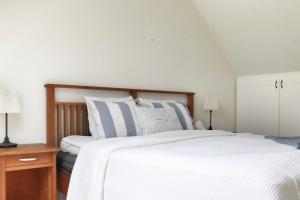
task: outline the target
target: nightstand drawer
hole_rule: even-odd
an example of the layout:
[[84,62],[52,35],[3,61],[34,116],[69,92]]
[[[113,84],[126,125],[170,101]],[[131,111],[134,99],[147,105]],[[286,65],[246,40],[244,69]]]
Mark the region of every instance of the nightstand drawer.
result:
[[25,154],[9,156],[6,157],[6,168],[12,167],[25,166],[30,165],[45,164],[50,163],[52,162],[52,158],[51,153],[38,153],[36,154]]

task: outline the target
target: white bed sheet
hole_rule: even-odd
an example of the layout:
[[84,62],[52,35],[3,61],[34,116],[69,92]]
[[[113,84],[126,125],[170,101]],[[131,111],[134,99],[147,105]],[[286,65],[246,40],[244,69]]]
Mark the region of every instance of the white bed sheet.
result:
[[300,152],[292,147],[275,143],[262,137],[248,134],[240,134],[236,135],[219,131],[212,132],[208,131],[178,131],[131,138],[118,138],[110,140],[93,142],[83,147],[80,153],[72,175],[68,200],[77,200],[81,199],[92,200],[201,200],[299,200],[300,166]]
[[63,152],[68,152],[72,154],[73,155],[78,155],[78,154],[83,146],[88,143],[97,140],[90,136],[86,136],[74,135],[72,136],[64,137],[61,142],[61,145],[60,145]]

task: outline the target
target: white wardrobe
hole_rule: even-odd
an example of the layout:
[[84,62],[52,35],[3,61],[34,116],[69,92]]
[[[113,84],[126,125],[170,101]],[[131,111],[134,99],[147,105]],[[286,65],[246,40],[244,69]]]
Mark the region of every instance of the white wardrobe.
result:
[[237,132],[245,132],[271,136],[276,136],[289,137],[300,136],[300,72],[295,72],[293,73],[276,74],[253,76],[243,76],[237,78]]

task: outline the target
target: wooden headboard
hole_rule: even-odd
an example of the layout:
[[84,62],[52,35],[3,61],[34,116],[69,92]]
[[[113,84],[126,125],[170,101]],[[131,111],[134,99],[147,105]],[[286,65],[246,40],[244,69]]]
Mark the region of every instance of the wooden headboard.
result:
[[191,92],[168,91],[127,88],[102,87],[90,86],[73,85],[53,84],[45,84],[46,91],[46,95],[47,131],[47,144],[52,145],[60,145],[62,138],[71,135],[90,135],[88,124],[88,118],[86,104],[83,102],[58,102],[56,99],[56,89],[59,88],[71,89],[90,90],[114,91],[121,92],[126,92],[134,98],[138,98],[139,93],[167,94],[177,95],[186,95],[187,99],[187,105],[193,118],[194,115],[194,97],[195,93]]

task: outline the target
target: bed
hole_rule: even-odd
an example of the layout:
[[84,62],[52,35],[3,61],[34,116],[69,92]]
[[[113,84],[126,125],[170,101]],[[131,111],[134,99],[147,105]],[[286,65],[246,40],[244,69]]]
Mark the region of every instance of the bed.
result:
[[[62,155],[60,159],[66,162],[59,167],[58,180],[59,191],[68,192],[68,200],[86,199],[91,200],[115,200],[119,199],[142,200],[152,199],[161,200],[170,199],[174,200],[189,199],[193,200],[208,199],[215,200],[220,199],[241,200],[299,200],[300,166],[300,153],[295,147],[281,144],[263,137],[250,134],[237,134],[221,131],[191,131],[180,131],[164,132],[153,135],[130,137],[123,137],[92,141],[82,147],[78,156]],[[80,134],[84,129],[86,117],[86,111],[82,110],[78,112],[75,108],[84,108],[84,104],[80,103],[60,102],[55,102],[55,87],[66,87],[86,89],[85,86],[73,86],[47,85],[47,110],[48,144],[58,144],[66,136]],[[193,115],[194,93],[178,93],[188,96],[188,107]],[[80,116],[80,123],[74,123],[78,118],[71,115]],[[68,190],[71,172],[73,176]],[[87,132],[81,135],[89,135],[87,126]],[[72,168],[68,166],[73,161]],[[136,89],[132,90],[136,96]],[[76,126],[73,130],[71,125]]]

